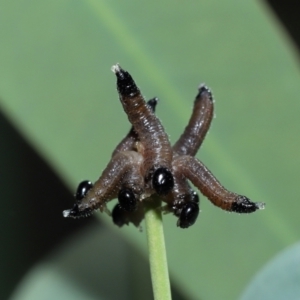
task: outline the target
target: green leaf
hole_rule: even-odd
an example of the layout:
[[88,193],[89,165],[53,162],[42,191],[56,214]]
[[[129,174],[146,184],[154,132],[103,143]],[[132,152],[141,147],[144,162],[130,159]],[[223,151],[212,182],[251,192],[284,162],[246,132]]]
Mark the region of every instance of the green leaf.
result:
[[277,300],[284,299],[299,299],[300,295],[300,289],[299,285],[300,275],[300,243],[298,243],[281,252],[274,258],[264,266],[262,270],[258,273],[244,292],[241,298],[242,300],[255,299],[262,299],[266,300],[271,299]]
[[[119,234],[113,233],[98,226],[92,226],[87,230],[83,230],[74,237],[58,251],[51,255],[47,260],[32,268],[23,281],[17,288],[13,294],[10,300],[67,299],[86,299],[90,300],[97,299],[153,299],[152,295],[150,274],[147,269],[145,261],[142,261],[140,255],[137,251],[131,249],[129,244]],[[136,287],[136,279],[139,278],[139,288]],[[141,265],[136,264],[137,260]]]
[[[115,88],[115,79],[109,68],[117,62],[130,71],[147,98],[157,96],[161,99],[157,112],[173,142],[182,131],[189,117],[191,106],[199,84],[204,81],[212,88],[216,99],[216,118],[204,145],[198,156],[228,189],[244,194],[256,201],[266,202],[266,210],[248,216],[225,213],[201,198],[201,213],[196,224],[187,230],[176,228],[176,219],[170,215],[164,216],[165,232],[170,271],[175,284],[185,296],[195,299],[233,299],[239,295],[248,281],[265,262],[277,252],[299,239],[297,201],[300,164],[299,157],[299,71],[291,46],[266,9],[257,2],[226,1],[158,2],[92,0],[82,1],[33,1],[20,2],[2,1],[0,13],[0,78],[1,108],[19,128],[25,137],[37,148],[73,191],[81,179],[96,180],[110,158],[111,152],[130,126],[121,108]],[[146,235],[131,227],[118,230],[139,249],[146,250]],[[99,213],[99,217],[112,226],[110,218]]]

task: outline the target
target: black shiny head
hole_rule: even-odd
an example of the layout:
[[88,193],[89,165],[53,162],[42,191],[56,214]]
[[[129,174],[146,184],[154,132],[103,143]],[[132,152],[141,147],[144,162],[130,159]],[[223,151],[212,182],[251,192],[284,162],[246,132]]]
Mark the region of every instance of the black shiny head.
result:
[[120,204],[116,204],[114,208],[113,209],[112,213],[112,217],[114,224],[120,227],[124,226],[126,223],[128,226],[128,222],[127,213],[121,208]]
[[172,173],[167,169],[162,167],[155,170],[155,171],[152,178],[152,186],[158,195],[165,195],[169,193],[172,189],[174,186],[174,181]]
[[192,191],[191,194],[191,201],[195,202],[195,203],[199,204],[199,195],[194,191]]
[[75,195],[76,200],[81,200],[85,197],[88,192],[93,186],[92,182],[91,182],[87,180],[86,181],[82,181],[78,186]]
[[182,228],[187,228],[194,224],[198,216],[199,212],[199,207],[197,203],[193,202],[187,202],[183,207],[180,214],[177,224],[177,226],[181,227]]
[[147,101],[147,105],[151,108],[152,112],[155,112],[155,109],[158,102],[158,98],[156,97],[154,98],[153,98]]
[[121,207],[124,211],[131,212],[135,210],[136,210],[137,202],[137,200],[132,190],[128,188],[124,188],[120,190],[118,196],[119,203]]
[[247,197],[243,196],[239,196],[235,199],[237,200],[232,204],[231,209],[232,212],[243,213],[250,213],[254,212],[259,208],[256,203],[250,201]]

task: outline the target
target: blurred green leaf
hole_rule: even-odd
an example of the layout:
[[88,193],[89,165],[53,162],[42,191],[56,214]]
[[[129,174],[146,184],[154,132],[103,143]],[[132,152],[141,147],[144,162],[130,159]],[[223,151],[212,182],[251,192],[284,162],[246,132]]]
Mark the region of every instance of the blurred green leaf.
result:
[[300,289],[299,285],[300,275],[300,243],[298,243],[283,251],[273,259],[256,275],[254,279],[244,292],[241,298],[243,300],[258,299],[269,300],[267,299],[278,300],[285,299],[294,300],[299,299],[300,295]]
[[[264,7],[257,2],[221,1],[171,2],[108,1],[31,1],[1,1],[0,20],[0,84],[1,108],[51,164],[73,190],[79,181],[85,178],[95,180],[106,165],[115,146],[130,126],[121,108],[115,88],[115,77],[110,71],[111,65],[117,62],[131,72],[147,98],[157,96],[161,99],[157,111],[172,141],[176,140],[187,122],[198,83],[205,81],[214,91],[217,117],[202,149],[198,155],[228,189],[247,195],[253,200],[267,202],[266,210],[249,216],[241,216],[222,212],[201,198],[202,212],[196,225],[187,230],[178,230],[174,216],[165,216],[166,239],[170,270],[176,285],[186,296],[195,299],[232,299],[239,295],[245,285],[265,261],[282,249],[299,239],[297,202],[300,167],[298,134],[299,130],[299,71],[289,43]],[[131,226],[120,231],[140,249],[146,249],[146,236]],[[102,219],[112,226],[108,216],[100,215]]]
[[[142,261],[140,255],[137,251],[130,249],[129,244],[118,234],[109,232],[104,228],[94,226],[86,230],[81,232],[74,238],[49,257],[46,261],[33,268],[26,277],[13,294],[10,300],[36,300],[40,299],[47,300],[58,299],[86,299],[90,300],[95,299],[153,299],[152,295],[150,274],[147,269],[145,261]],[[137,278],[140,286],[136,287]],[[135,263],[139,261],[139,265]]]

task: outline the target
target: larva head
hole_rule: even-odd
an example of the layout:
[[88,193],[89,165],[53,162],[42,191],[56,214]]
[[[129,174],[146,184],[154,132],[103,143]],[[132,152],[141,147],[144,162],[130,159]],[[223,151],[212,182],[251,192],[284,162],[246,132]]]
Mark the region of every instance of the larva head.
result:
[[76,202],[72,209],[67,210],[63,211],[63,216],[65,217],[78,218],[90,216],[92,212],[92,209],[82,204],[82,200],[86,197],[87,193],[91,190],[93,186],[92,182],[85,180],[80,183],[77,188],[75,195]]
[[169,193],[172,189],[174,186],[174,179],[172,173],[167,169],[163,167],[162,167],[155,170],[152,177],[152,186],[158,195],[165,195]]
[[158,98],[156,97],[154,98],[153,98],[147,101],[147,105],[150,107],[153,112],[155,112],[156,106],[158,102]]
[[196,203],[199,204],[200,200],[199,201],[199,196],[195,191],[191,191],[191,201]]
[[116,204],[112,212],[112,217],[114,224],[120,227],[124,226],[125,224],[128,225],[131,223],[137,227],[140,227],[140,224],[144,217],[144,209],[143,205],[137,205],[137,207],[135,211],[131,212],[126,211],[122,208],[120,204],[118,204],[120,203]]
[[75,195],[75,199],[79,201],[81,200],[86,196],[88,192],[93,186],[92,182],[85,180],[86,181],[82,181],[78,186]]
[[197,203],[195,202],[188,202],[183,205],[177,224],[177,226],[183,228],[187,228],[193,225],[195,222],[198,216],[199,212],[199,207]]
[[137,200],[133,191],[131,191],[133,190],[128,188],[124,188],[120,190],[118,196],[119,204],[124,211],[126,211],[131,212],[136,210],[137,204]]
[[124,226],[125,224],[128,225],[129,223],[128,217],[126,211],[125,211],[122,209],[120,204],[116,204],[114,208],[113,209],[112,213],[112,217],[114,224],[120,227]]

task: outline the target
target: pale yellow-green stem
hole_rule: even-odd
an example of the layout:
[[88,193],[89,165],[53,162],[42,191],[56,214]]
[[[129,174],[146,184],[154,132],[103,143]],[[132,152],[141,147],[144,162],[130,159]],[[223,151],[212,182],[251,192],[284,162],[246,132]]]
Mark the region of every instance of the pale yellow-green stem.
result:
[[162,217],[161,209],[161,200],[157,197],[152,196],[151,198],[145,201],[145,219],[147,235],[150,267],[152,284],[152,286],[155,300],[171,300],[171,293],[169,275],[167,262],[165,242],[164,237]]

